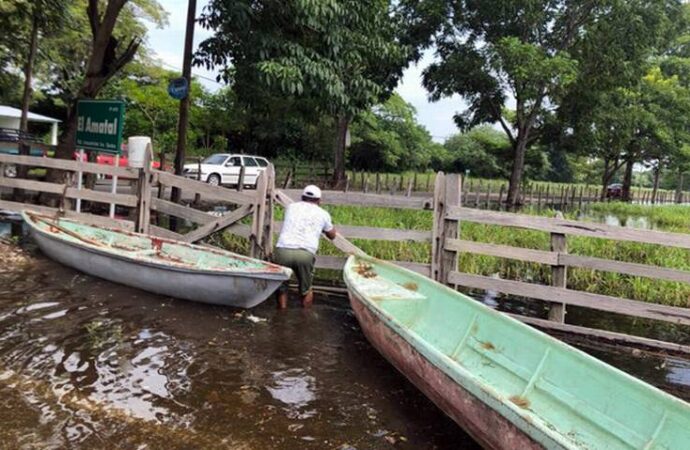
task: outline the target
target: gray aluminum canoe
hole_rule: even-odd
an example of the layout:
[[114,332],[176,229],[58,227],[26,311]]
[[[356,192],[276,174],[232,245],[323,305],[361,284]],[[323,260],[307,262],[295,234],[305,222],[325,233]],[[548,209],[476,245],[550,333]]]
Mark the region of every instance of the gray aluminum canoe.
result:
[[158,294],[205,303],[246,308],[254,307],[268,298],[282,283],[290,278],[292,271],[284,267],[219,249],[213,249],[174,240],[134,233],[121,229],[89,225],[75,220],[51,217],[24,210],[22,215],[30,230],[30,235],[44,253],[53,260],[91,275]]

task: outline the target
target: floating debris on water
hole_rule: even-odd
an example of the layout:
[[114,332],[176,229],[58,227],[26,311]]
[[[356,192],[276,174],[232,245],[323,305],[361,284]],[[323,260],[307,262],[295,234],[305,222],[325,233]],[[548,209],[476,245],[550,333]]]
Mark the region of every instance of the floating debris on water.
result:
[[4,239],[0,239],[0,273],[7,271],[13,271],[20,267],[30,263],[31,259],[30,255],[17,245],[13,244],[10,239]]
[[267,319],[249,314],[249,315],[245,318],[253,323],[260,323],[267,322]]

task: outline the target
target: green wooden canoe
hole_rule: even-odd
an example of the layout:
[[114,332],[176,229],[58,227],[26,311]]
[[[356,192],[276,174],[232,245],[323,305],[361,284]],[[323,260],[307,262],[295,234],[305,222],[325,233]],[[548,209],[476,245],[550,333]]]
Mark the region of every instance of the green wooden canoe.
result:
[[690,405],[543,333],[423,276],[378,260],[352,256],[346,263],[344,275],[353,309],[367,338],[387,359],[438,406],[485,447],[511,449],[539,448],[595,449],[690,449]]
[[218,249],[142,234],[134,233],[121,229],[91,225],[71,219],[49,217],[30,211],[23,211],[22,215],[33,239],[45,254],[56,261],[91,275],[152,292],[178,298],[219,305],[251,308],[266,300],[282,283],[290,278],[292,271],[288,268]]

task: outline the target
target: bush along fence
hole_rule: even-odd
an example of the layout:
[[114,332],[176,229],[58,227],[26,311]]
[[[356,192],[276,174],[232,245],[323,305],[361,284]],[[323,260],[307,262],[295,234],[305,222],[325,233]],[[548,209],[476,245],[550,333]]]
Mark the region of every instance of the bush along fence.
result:
[[[519,316],[521,320],[543,328],[595,337],[618,343],[625,343],[690,354],[690,347],[641,337],[575,326],[567,323],[567,307],[574,306],[685,326],[690,325],[690,308],[667,306],[576,290],[568,288],[568,268],[578,268],[690,284],[690,271],[577,255],[568,252],[568,236],[645,243],[690,252],[690,235],[646,230],[637,230],[601,224],[476,209],[465,206],[462,179],[460,175],[439,173],[435,176],[433,193],[425,196],[403,196],[358,192],[324,191],[324,204],[401,209],[426,210],[434,215],[430,230],[413,230],[360,226],[338,226],[340,234],[334,243],[345,255],[363,252],[346,238],[380,241],[423,242],[430,244],[429,264],[401,261],[395,263],[453,287],[497,292],[544,302],[549,306],[549,320]],[[223,229],[248,239],[252,257],[270,258],[275,236],[282,224],[274,219],[275,207],[297,200],[302,192],[298,189],[276,189],[274,167],[270,166],[260,175],[256,190],[239,192],[151,169],[148,162],[140,169],[105,166],[91,163],[26,156],[0,155],[0,165],[12,164],[58,170],[64,174],[64,183],[58,183],[1,177],[0,186],[48,194],[60,200],[58,207],[29,204],[30,195],[24,201],[0,200],[0,208],[12,210],[31,209],[46,213],[62,214],[95,224],[116,226],[144,233],[191,242],[198,242]],[[464,272],[458,257],[464,253],[489,256],[551,266],[551,285],[483,276]],[[538,231],[550,234],[550,250],[538,250],[463,239],[461,224],[467,222]],[[135,178],[136,189],[130,194],[95,191],[74,185],[75,174],[88,173]],[[196,204],[181,205],[153,193],[162,186],[175,187],[186,193],[203,197],[206,202],[225,205],[230,211],[219,216],[203,210]],[[130,210],[127,218],[112,218],[75,211],[74,200],[120,205]],[[194,225],[184,233],[161,227],[161,216],[171,216],[185,220]],[[340,270],[345,262],[345,257],[318,256],[317,268]]]

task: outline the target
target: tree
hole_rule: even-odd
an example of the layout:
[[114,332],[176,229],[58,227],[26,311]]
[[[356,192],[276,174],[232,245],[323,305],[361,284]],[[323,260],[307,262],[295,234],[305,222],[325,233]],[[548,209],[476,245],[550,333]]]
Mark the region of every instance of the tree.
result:
[[[178,77],[176,73],[156,65],[155,61],[142,60],[131,63],[101,91],[100,95],[106,98],[118,98],[126,101],[127,116],[124,126],[124,136],[145,135],[151,137],[155,149],[167,150],[174,147],[178,114],[179,102],[171,97],[167,91],[168,81]],[[201,92],[203,88],[194,80],[191,89],[197,94]]]
[[[460,129],[466,129],[481,123],[498,122],[510,140],[514,152],[507,202],[514,206],[518,200],[527,148],[538,138],[539,129],[546,115],[555,109],[571,87],[576,84],[586,62],[582,57],[607,53],[609,58],[599,58],[599,62],[610,63],[620,59],[633,65],[640,60],[631,60],[628,56],[646,55],[657,41],[656,35],[664,34],[670,16],[680,10],[680,0],[631,1],[609,0],[598,2],[560,0],[527,2],[515,0],[488,1],[465,0],[451,4],[436,36],[438,60],[424,72],[424,83],[434,99],[458,93],[470,102],[468,111],[455,117]],[[506,120],[503,109],[513,99],[515,103],[515,121]],[[601,40],[600,28],[616,32],[615,39]],[[615,30],[610,24],[621,24],[621,18],[625,18],[624,27]],[[603,73],[609,69],[610,64],[598,68]]]
[[[39,44],[39,40],[56,31],[64,24],[67,12],[64,7],[63,3],[58,0],[37,0],[30,2],[22,0],[8,0],[0,8],[3,14],[0,20],[0,27],[5,31],[0,40],[0,58],[4,59],[6,66],[22,67],[23,77],[23,84],[21,106],[20,130],[26,132],[28,124],[28,112],[33,94],[33,78]],[[26,48],[26,53],[15,50],[17,48]]]
[[211,0],[200,20],[204,26],[215,31],[212,37],[201,43],[197,56],[197,61],[208,66],[224,66],[224,78],[236,87],[239,98],[248,104],[257,88],[277,96],[308,98],[319,112],[333,117],[336,125],[334,150],[335,184],[342,183],[345,173],[345,138],[349,122],[359,112],[380,101],[391,91],[407,60],[407,54],[395,39],[397,21],[390,14],[388,1],[332,0],[328,2],[306,2],[300,1],[278,2],[263,0]]
[[690,114],[690,90],[681,85],[677,76],[665,77],[659,67],[654,67],[643,79],[641,85],[641,101],[647,113],[645,120],[639,124],[635,136],[635,140],[630,143],[643,149],[641,153],[642,157],[652,165],[654,177],[653,186],[653,201],[659,186],[661,170],[670,166],[683,167],[688,162],[688,155],[686,150],[690,144],[690,128],[686,119]]
[[447,139],[444,144],[448,154],[443,170],[461,173],[469,173],[476,177],[491,178],[505,177],[507,173],[501,163],[505,156],[510,153],[510,143],[504,133],[487,126],[480,126],[461,134],[454,135]]
[[50,82],[62,97],[67,107],[67,116],[56,153],[56,157],[67,159],[71,158],[74,150],[76,134],[76,106],[79,99],[96,98],[106,84],[127,64],[133,59],[140,47],[146,28],[138,22],[137,18],[142,16],[154,19],[160,23],[165,22],[165,15],[159,4],[154,0],[109,0],[104,3],[97,0],[88,0],[88,4],[80,1],[73,7],[78,11],[85,6],[86,15],[74,14],[75,21],[74,25],[83,25],[90,30],[90,39],[84,35],[83,29],[74,28],[69,32],[63,33],[50,43],[54,51],[63,52],[60,58],[56,58]]
[[426,169],[430,166],[432,159],[438,155],[441,146],[433,142],[429,133],[424,127],[417,123],[415,116],[416,112],[413,106],[406,102],[398,94],[393,94],[385,103],[375,106],[369,110],[361,112],[353,121],[351,129],[351,145],[349,155],[350,166],[356,169],[374,171],[400,171],[414,169]]

